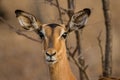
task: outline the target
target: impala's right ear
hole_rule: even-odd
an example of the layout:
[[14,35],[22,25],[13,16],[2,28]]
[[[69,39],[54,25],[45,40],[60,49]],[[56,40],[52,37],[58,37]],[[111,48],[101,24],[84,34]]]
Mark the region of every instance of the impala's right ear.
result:
[[31,31],[39,29],[41,25],[40,23],[33,15],[21,10],[17,10],[15,11],[16,17],[17,17],[20,24],[25,30],[30,30]]

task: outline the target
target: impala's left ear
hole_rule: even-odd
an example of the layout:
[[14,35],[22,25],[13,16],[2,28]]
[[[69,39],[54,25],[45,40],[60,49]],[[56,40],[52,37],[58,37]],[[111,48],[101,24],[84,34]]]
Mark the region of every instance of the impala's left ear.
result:
[[20,24],[25,30],[27,30],[31,31],[39,29],[41,25],[40,22],[35,18],[37,17],[35,17],[31,14],[27,12],[20,10],[16,10],[15,13],[16,13],[16,17],[17,17]]
[[91,12],[92,11],[88,8],[86,8],[74,14],[69,21],[67,25],[67,28],[68,32],[74,31],[75,30],[82,29],[85,25],[87,21],[89,16],[90,16]]

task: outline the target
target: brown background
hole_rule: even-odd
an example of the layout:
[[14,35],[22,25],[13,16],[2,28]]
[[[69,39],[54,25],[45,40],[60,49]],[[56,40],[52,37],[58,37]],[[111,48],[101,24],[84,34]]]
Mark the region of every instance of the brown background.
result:
[[[42,44],[28,39],[23,36],[18,35],[4,24],[0,22],[0,80],[50,80],[49,77],[48,68],[46,64],[44,59],[44,55],[42,52]],[[91,80],[97,80],[101,74],[101,65],[100,50],[98,46],[97,37],[102,30],[102,32],[101,37],[103,49],[104,49],[105,41],[105,31],[104,20],[103,16],[101,0],[75,0],[76,2],[76,10],[74,11],[78,11],[82,9],[87,7],[92,9],[92,13],[85,28],[84,29],[82,35],[82,54],[85,58],[86,62],[89,66],[87,70],[88,75],[90,79]],[[18,9],[24,10],[33,14],[41,20],[41,22],[45,23],[49,23],[54,22],[59,23],[58,18],[59,20],[58,13],[56,7],[52,6],[43,0],[0,0],[0,9],[2,9],[5,13],[7,21],[8,22],[13,25],[17,28],[21,28],[15,16],[14,12],[17,8]],[[110,6],[111,12],[112,23],[113,35],[113,76],[118,77],[120,76],[120,68],[119,70],[120,62],[120,58],[119,60],[120,54],[119,55],[120,49],[120,36],[119,38],[120,30],[120,0],[110,0],[111,4]],[[75,42],[74,33],[70,33],[69,37],[68,38],[68,46],[74,48],[75,46]],[[72,61],[71,63],[72,69],[77,78],[79,79],[78,69],[76,67]],[[39,37],[33,32],[26,32],[24,33],[34,38],[39,40]],[[59,0],[60,2],[60,6],[66,8],[67,8],[67,0]],[[63,17],[65,24],[67,20],[67,15],[64,15]]]

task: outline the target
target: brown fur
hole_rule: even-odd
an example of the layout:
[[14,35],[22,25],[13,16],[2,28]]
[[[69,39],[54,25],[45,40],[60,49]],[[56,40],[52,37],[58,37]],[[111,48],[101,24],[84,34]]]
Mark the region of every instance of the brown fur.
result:
[[[60,39],[57,40],[56,38],[58,38],[60,36],[61,30],[65,28],[66,27],[60,26],[59,28],[59,26],[55,28],[54,27],[54,31],[53,33],[51,27],[45,26],[44,30],[46,34],[46,37],[48,37],[48,39],[52,38],[53,40],[45,40],[45,52],[46,50],[49,51],[49,52],[52,50],[48,50],[46,49],[51,49],[48,47],[53,47],[53,50],[54,48],[57,52],[58,53],[54,56],[56,57],[58,61],[54,64],[49,64],[49,68],[51,80],[76,80],[70,68],[69,61],[68,63],[66,52],[65,40],[60,38]],[[52,46],[49,46],[50,43],[52,43]]]
[[[51,78],[51,80],[76,80],[73,74],[72,73],[67,59],[65,55],[63,58],[62,56],[62,58],[59,62],[52,65],[49,65],[50,74]],[[64,54],[66,54],[65,52]]]

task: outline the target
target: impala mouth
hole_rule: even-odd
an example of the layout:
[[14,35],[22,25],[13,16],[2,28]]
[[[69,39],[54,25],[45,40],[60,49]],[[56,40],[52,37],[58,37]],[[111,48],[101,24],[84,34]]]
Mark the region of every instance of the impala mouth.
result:
[[46,56],[46,62],[49,64],[53,64],[57,62],[55,57],[52,57]]
[[56,60],[54,60],[50,59],[52,60],[47,60],[47,62],[54,62]]
[[50,64],[54,64],[58,61],[54,60],[47,60],[47,64],[52,65]]

